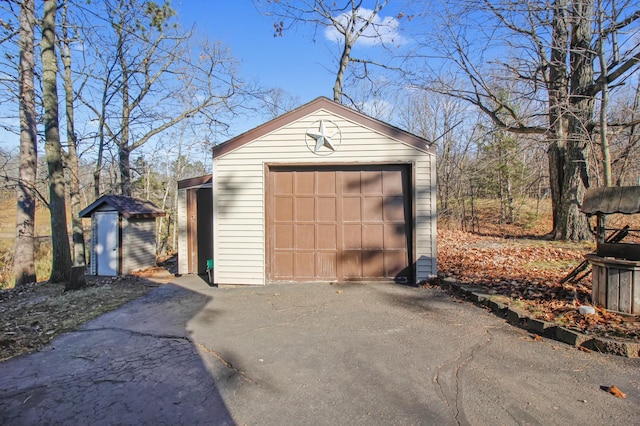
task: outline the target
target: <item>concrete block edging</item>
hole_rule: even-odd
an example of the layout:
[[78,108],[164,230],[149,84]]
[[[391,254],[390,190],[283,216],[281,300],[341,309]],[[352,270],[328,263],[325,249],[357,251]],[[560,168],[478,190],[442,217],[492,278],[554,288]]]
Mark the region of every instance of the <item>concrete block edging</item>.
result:
[[483,287],[467,285],[453,278],[443,278],[438,281],[441,288],[450,292],[457,296],[471,301],[478,305],[486,307],[498,316],[505,318],[510,324],[529,331],[540,336],[548,338],[579,348],[632,358],[640,358],[640,342],[632,342],[598,336],[590,335],[555,324],[534,318],[526,312],[511,306],[494,295],[488,294]]

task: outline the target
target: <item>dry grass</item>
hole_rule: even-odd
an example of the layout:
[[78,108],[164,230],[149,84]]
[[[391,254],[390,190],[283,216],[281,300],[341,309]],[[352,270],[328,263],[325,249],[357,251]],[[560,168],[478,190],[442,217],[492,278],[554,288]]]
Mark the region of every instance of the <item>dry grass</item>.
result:
[[[14,287],[13,256],[15,232],[16,202],[12,200],[0,202],[0,216],[7,219],[0,222],[0,289],[8,289]],[[50,233],[51,235],[50,217],[48,209],[38,202],[35,221],[36,225],[35,233],[36,237],[35,254],[36,260],[36,275],[39,282],[46,281],[50,275],[52,267],[51,260],[51,246]],[[70,216],[67,221],[70,223]]]
[[64,284],[34,283],[18,289],[0,290],[0,362],[18,355],[43,348],[57,335],[77,328],[88,321],[143,295],[159,284],[155,282],[137,277],[92,278],[86,287],[80,290],[69,292],[64,292]]

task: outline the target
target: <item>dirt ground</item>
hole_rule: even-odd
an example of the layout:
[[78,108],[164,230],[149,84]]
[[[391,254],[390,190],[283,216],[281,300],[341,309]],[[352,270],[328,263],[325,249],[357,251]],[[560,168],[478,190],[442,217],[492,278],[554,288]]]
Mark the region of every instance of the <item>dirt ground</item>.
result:
[[75,291],[64,292],[64,284],[34,283],[18,289],[0,290],[0,362],[15,356],[43,348],[57,335],[76,328],[90,320],[116,308],[146,293],[160,284],[144,278],[127,276],[121,277],[90,279],[85,288]]
[[0,362],[19,355],[35,351],[44,347],[59,334],[76,329],[83,324],[95,318],[143,295],[172,278],[177,269],[176,256],[164,259],[160,266],[144,270],[133,275],[114,277],[97,277],[86,275],[87,286],[79,290],[65,292],[65,283],[53,284],[46,282],[32,283],[20,288],[0,290]]

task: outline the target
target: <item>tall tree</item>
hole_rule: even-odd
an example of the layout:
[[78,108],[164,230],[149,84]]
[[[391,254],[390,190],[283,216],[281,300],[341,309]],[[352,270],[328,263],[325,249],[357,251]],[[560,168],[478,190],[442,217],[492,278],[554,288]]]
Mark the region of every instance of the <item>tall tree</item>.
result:
[[[205,41],[195,46],[192,32],[182,31],[175,20],[175,13],[167,1],[161,4],[152,1],[138,0],[113,0],[103,3],[109,26],[100,32],[100,39],[91,42],[105,59],[105,72],[111,79],[102,81],[104,96],[100,105],[84,100],[99,118],[103,139],[99,149],[106,150],[108,140],[116,146],[119,177],[119,192],[125,195],[131,195],[132,172],[131,153],[158,137],[161,133],[186,119],[193,119],[198,115],[214,124],[227,112],[233,110],[240,85],[236,78],[232,60],[223,46]],[[187,90],[192,101],[186,109],[180,99]],[[106,54],[105,39],[109,39],[113,50]]]
[[[464,99],[477,106],[500,127],[515,133],[546,135],[548,142],[550,186],[553,206],[553,229],[551,235],[557,239],[579,240],[590,238],[586,218],[579,210],[585,190],[591,185],[589,163],[593,157],[591,148],[595,141],[594,101],[606,82],[609,86],[622,81],[637,67],[640,59],[640,46],[631,42],[618,60],[608,59],[609,68],[596,73],[597,46],[610,35],[625,30],[632,30],[640,15],[631,3],[618,4],[614,1],[609,3],[610,23],[598,33],[595,27],[596,9],[593,0],[569,0],[512,2],[484,0],[484,7],[470,6],[465,1],[442,6],[443,25],[437,28],[438,45],[431,40],[425,47],[430,50],[442,48],[438,55],[447,64],[449,73],[461,72],[469,83],[462,91],[455,87],[442,88],[448,74],[439,75],[435,84],[427,83],[428,88]],[[525,105],[524,109],[515,110],[500,100],[499,92],[507,87],[518,92]],[[433,22],[434,13],[423,15]],[[615,49],[606,48],[610,55]]]
[[71,263],[70,248],[67,227],[65,192],[65,181],[62,150],[60,140],[59,127],[57,83],[57,59],[55,50],[57,5],[55,0],[45,0],[44,5],[44,15],[42,21],[42,55],[43,80],[42,84],[44,112],[45,138],[45,148],[49,182],[49,205],[51,221],[52,245],[52,269],[50,282],[61,282],[68,281],[70,275]]
[[84,235],[82,223],[79,213],[81,209],[80,190],[78,146],[78,141],[75,129],[74,106],[74,91],[72,73],[72,59],[70,46],[71,42],[69,31],[70,23],[68,19],[68,1],[64,1],[61,16],[61,28],[62,36],[60,41],[61,49],[61,56],[64,69],[63,77],[65,96],[65,106],[67,134],[67,142],[68,146],[66,166],[68,175],[69,193],[69,198],[71,206],[72,222],[73,262],[76,266],[85,265],[85,252]]
[[34,73],[35,62],[34,53],[35,19],[34,0],[25,0],[21,3],[20,16],[19,43],[20,56],[19,63],[19,105],[20,127],[20,152],[19,181],[17,187],[17,202],[16,235],[14,246],[14,263],[15,285],[19,286],[36,281],[35,258],[34,254],[35,214],[36,197],[33,191],[35,187],[37,171],[37,128],[35,104]]
[[346,0],[339,2],[332,0],[292,0],[288,1],[272,0],[255,0],[256,5],[278,20],[274,25],[276,35],[282,36],[285,29],[299,23],[316,26],[327,30],[335,36],[335,41],[339,43],[340,48],[333,91],[333,100],[344,104],[348,100],[355,108],[358,104],[350,99],[344,89],[345,75],[350,64],[357,63],[363,66],[365,78],[368,78],[367,65],[376,65],[384,67],[391,67],[388,63],[384,64],[368,59],[354,57],[352,53],[356,42],[361,38],[378,43],[393,41],[388,38],[389,34],[393,32],[395,20],[380,20],[379,15],[383,9],[391,0],[374,0],[367,8],[362,0]]

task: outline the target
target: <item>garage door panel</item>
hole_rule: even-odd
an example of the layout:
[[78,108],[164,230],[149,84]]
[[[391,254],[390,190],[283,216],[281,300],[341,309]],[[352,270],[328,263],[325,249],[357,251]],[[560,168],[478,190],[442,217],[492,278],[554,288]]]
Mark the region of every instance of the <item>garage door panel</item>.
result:
[[329,198],[317,198],[317,209],[315,217],[318,222],[335,222],[337,218],[337,201],[335,197]]
[[386,195],[396,195],[403,196],[403,177],[401,171],[383,171],[383,193]]
[[316,180],[317,184],[317,193],[322,195],[329,194],[337,194],[336,183],[336,173],[333,171],[318,171]]
[[405,229],[403,224],[384,224],[384,245],[385,249],[398,250],[406,250],[406,236]]
[[269,217],[267,225],[272,230],[267,232],[274,240],[271,244],[269,275],[272,281],[284,280],[288,281],[394,279],[407,274],[409,270],[410,246],[410,233],[406,227],[411,223],[407,217],[410,211],[408,169],[402,166],[363,166],[359,169],[354,166],[337,166],[317,169],[305,168],[301,170],[290,167],[269,171],[269,178],[272,195],[269,195],[274,211]]
[[386,251],[384,255],[384,264],[386,276],[395,276],[401,274],[406,267],[405,253],[398,251],[395,252],[391,251]]
[[315,277],[332,278],[336,279],[337,275],[337,255],[334,251],[333,253],[316,253],[316,264]]
[[293,198],[287,197],[277,197],[275,200],[275,221],[293,221]]
[[366,250],[362,252],[363,265],[362,263],[362,273],[363,277],[372,278],[385,278],[384,259],[384,252],[381,250]]
[[342,217],[344,222],[362,222],[361,205],[361,197],[347,197],[349,196],[342,198],[342,208],[343,206]]
[[285,194],[290,195],[293,191],[293,175],[286,173],[276,173],[274,177],[274,194],[276,195]]
[[305,278],[309,279],[315,277],[315,254],[312,252],[295,252],[295,261],[294,270],[295,278]]
[[274,271],[275,275],[281,278],[289,279],[293,278],[294,274],[294,252],[276,252],[275,254]]
[[313,195],[315,191],[315,183],[314,185],[315,177],[315,173],[312,171],[308,171],[304,172],[296,172],[295,177],[295,195]]
[[363,221],[367,222],[374,221],[383,222],[384,201],[382,196],[368,196],[363,198],[362,202],[363,204]]
[[305,224],[303,225],[294,225],[295,235],[295,249],[315,249],[315,225],[311,224]]
[[275,249],[294,249],[294,230],[292,224],[284,225],[277,224],[275,227]]
[[384,250],[384,225],[380,224],[362,224],[362,243],[363,249],[369,249]]
[[343,256],[341,260],[342,261],[343,273],[344,277],[348,279],[362,278],[362,251],[345,251]]
[[300,222],[313,222],[315,219],[315,201],[313,197],[296,197],[295,200],[295,221]]
[[341,173],[342,187],[342,194],[362,194],[361,185],[361,176],[359,171],[345,171]]
[[382,194],[382,187],[383,189],[382,180],[382,171],[362,171],[361,174],[361,184],[362,188],[361,192],[364,194]]
[[317,250],[337,250],[337,226],[334,224],[329,225],[324,224],[320,225],[317,225]]
[[404,223],[405,219],[405,201],[404,197],[400,196],[385,196],[383,202],[384,206],[383,213],[384,217],[383,218],[384,221],[398,221]]
[[343,227],[343,248],[348,250],[349,249],[355,249],[359,250],[362,249],[362,225],[358,224],[344,224]]

